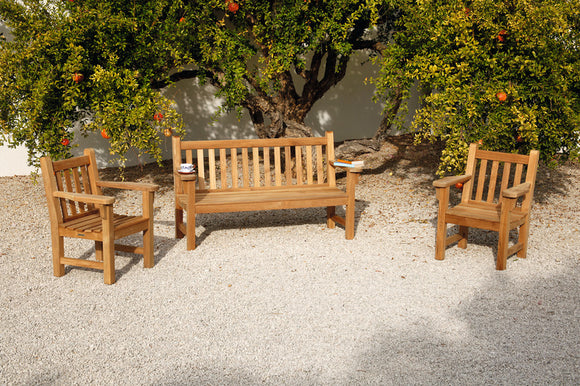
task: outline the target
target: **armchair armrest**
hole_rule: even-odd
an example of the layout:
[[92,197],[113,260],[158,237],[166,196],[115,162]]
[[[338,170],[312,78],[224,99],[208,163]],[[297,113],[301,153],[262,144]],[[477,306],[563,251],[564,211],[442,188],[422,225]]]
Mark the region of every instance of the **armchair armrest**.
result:
[[142,191],[151,192],[157,191],[159,189],[159,185],[156,184],[146,183],[130,182],[124,181],[97,181],[96,184],[101,187],[121,189]]
[[440,179],[433,182],[433,186],[436,188],[446,188],[451,186],[457,183],[463,183],[471,179],[472,175],[468,174],[465,175],[453,176],[444,177]]
[[90,204],[103,205],[112,205],[115,201],[114,197],[98,195],[93,195],[81,193],[76,193],[60,191],[53,192],[54,197],[76,201]]
[[525,182],[513,187],[506,189],[502,192],[502,196],[508,198],[515,199],[522,196],[528,192],[530,191],[531,186],[530,182]]

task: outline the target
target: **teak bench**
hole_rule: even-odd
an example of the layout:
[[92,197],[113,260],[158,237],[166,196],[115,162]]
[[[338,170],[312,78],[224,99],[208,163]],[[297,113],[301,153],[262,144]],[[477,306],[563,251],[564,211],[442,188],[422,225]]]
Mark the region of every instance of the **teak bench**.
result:
[[[175,195],[176,238],[187,236],[187,250],[195,250],[195,214],[200,213],[212,213],[319,207],[327,207],[327,226],[334,229],[336,221],[345,227],[346,239],[352,239],[354,235],[355,201],[355,187],[361,172],[362,168],[344,168],[347,172],[346,192],[336,186],[334,160],[334,137],[331,131],[323,137],[197,141],[183,141],[177,136],[172,139]],[[189,176],[177,172],[182,162],[197,164],[197,173]],[[337,216],[335,210],[337,205],[345,205],[345,217]],[[184,209],[188,213],[184,224]]]

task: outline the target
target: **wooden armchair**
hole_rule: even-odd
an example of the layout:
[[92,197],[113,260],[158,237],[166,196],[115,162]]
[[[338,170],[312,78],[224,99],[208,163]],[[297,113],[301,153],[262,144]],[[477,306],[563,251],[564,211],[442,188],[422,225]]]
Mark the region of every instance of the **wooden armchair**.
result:
[[[65,275],[64,264],[103,270],[105,284],[115,283],[115,273],[114,254],[115,250],[141,254],[144,256],[144,268],[151,268],[154,264],[153,239],[153,206],[154,194],[159,185],[143,183],[103,181],[99,180],[94,150],[86,149],[83,156],[53,162],[49,157],[43,157],[40,161],[48,204],[52,235],[53,269],[55,277]],[[101,188],[131,189],[143,192],[143,213],[139,216],[120,215],[113,213],[113,204],[116,198],[102,195]],[[64,237],[87,239],[95,241],[96,261],[64,257]],[[139,247],[115,244],[116,240],[138,232],[143,232],[143,247]]]
[[[538,150],[531,150],[530,156],[480,150],[477,144],[471,144],[469,150],[465,175],[446,177],[433,182],[439,204],[436,241],[436,259],[443,260],[447,246],[457,241],[460,248],[466,248],[469,227],[497,231],[499,235],[496,270],[505,270],[507,257],[517,252],[517,257],[526,258],[532,200],[534,190],[539,154]],[[449,207],[449,199],[450,187],[458,183],[463,184],[461,201],[457,206]],[[518,242],[510,247],[508,243],[510,230],[519,227]],[[458,233],[447,237],[447,223],[460,225]],[[522,177],[525,171],[525,178],[522,183]],[[488,172],[488,165],[492,166]]]

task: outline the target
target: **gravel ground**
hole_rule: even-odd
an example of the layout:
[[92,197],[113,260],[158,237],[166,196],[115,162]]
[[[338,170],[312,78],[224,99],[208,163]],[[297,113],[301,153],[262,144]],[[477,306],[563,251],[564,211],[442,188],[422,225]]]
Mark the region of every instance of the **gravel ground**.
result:
[[[326,229],[323,208],[198,216],[198,249],[186,252],[185,240],[174,240],[172,183],[166,168],[137,168],[128,177],[161,183],[162,188],[156,196],[155,241],[156,267],[146,270],[137,256],[128,254],[116,257],[117,284],[106,286],[99,271],[70,267],[63,278],[52,277],[50,231],[42,181],[34,184],[29,177],[0,178],[1,207],[0,220],[0,384],[331,384],[580,384],[580,294],[578,284],[580,257],[580,167],[572,164],[553,171],[540,167],[527,259],[509,258],[507,271],[495,271],[496,233],[472,230],[467,251],[450,246],[443,262],[434,260],[436,202],[432,186],[435,168],[417,149],[407,149],[382,167],[366,172],[357,188],[357,226],[355,240],[345,240],[343,228]],[[67,256],[89,256],[94,251],[90,242],[66,239]],[[117,193],[119,213],[139,206],[141,197]],[[104,177],[114,177],[115,171],[103,170]]]

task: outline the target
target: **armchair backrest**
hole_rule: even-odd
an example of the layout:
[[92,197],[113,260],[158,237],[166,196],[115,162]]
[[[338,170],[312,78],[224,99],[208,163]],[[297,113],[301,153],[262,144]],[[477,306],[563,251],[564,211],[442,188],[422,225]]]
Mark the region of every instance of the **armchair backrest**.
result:
[[519,210],[528,211],[531,205],[535,184],[539,155],[539,151],[533,150],[527,155],[481,150],[476,142],[470,145],[465,175],[469,173],[473,177],[464,184],[461,202],[466,203],[476,203],[483,206],[499,206],[499,200],[502,191],[525,182],[530,182],[530,189],[523,197],[519,205]]
[[40,161],[51,220],[56,220],[59,224],[87,214],[97,210],[93,204],[86,204],[65,199],[54,197],[54,192],[58,191],[63,192],[91,194],[102,194],[100,189],[96,183],[98,179],[98,174],[94,149],[85,149],[83,156],[75,157],[63,160],[53,161],[48,157],[42,157]]

